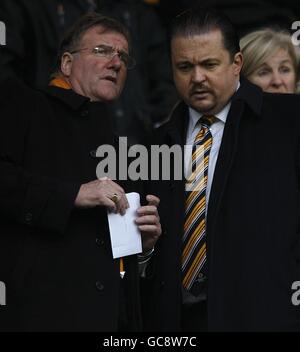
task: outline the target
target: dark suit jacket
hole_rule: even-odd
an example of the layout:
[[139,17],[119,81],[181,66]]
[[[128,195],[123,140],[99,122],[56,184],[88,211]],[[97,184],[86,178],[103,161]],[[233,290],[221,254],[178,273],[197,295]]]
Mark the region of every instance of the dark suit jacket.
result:
[[[7,305],[1,308],[0,317],[0,330],[43,331],[113,331],[117,329],[120,303],[120,287],[119,260],[113,260],[107,221],[106,210],[100,207],[89,209],[74,209],[74,203],[80,185],[96,179],[96,167],[99,161],[95,156],[95,150],[102,144],[115,144],[115,137],[110,125],[110,118],[104,103],[91,103],[88,98],[76,94],[72,91],[49,86],[45,91],[36,92],[14,82],[7,85],[1,90],[0,167],[0,281],[5,282],[7,289]],[[124,279],[125,293],[129,318],[132,330],[138,330],[140,326],[137,265],[135,255],[125,259],[126,274]],[[137,190],[134,185],[122,184],[126,191]]]
[[[300,308],[291,304],[292,290],[292,283],[300,279],[300,194],[299,190],[300,170],[300,96],[262,93],[261,89],[243,80],[241,86],[232,99],[232,103],[225,127],[215,171],[209,203],[207,224],[208,270],[208,320],[209,330],[231,331],[236,330],[300,330]],[[157,246],[154,261],[154,269],[156,273],[154,306],[150,309],[154,314],[154,323],[148,327],[152,330],[178,330],[180,325],[181,289],[181,257],[184,216],[184,181],[171,181],[158,182],[155,187],[161,199],[160,214],[164,232]],[[158,141],[169,145],[184,144],[188,113],[187,106],[181,102],[173,112],[170,121],[159,132]]]

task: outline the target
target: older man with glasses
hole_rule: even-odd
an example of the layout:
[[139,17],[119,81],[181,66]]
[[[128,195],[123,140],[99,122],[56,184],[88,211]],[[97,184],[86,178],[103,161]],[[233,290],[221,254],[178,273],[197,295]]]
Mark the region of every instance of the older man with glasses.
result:
[[[129,206],[126,193],[132,191],[141,193],[140,184],[133,182],[112,180],[106,177],[96,179],[96,168],[99,161],[95,151],[101,144],[118,145],[108,110],[108,103],[118,97],[122,90],[128,69],[134,67],[134,60],[129,53],[129,37],[126,29],[118,21],[96,14],[89,14],[80,19],[62,40],[55,69],[49,87],[36,92],[16,81],[8,81],[1,91],[1,114],[3,123],[0,139],[0,280],[6,283],[8,303],[0,317],[0,331],[136,331],[140,329],[140,316],[138,282],[138,266],[136,254],[119,259],[113,259],[107,219],[107,211],[124,214]],[[144,255],[151,251],[161,231],[157,210],[159,199],[152,195],[147,195],[143,205],[137,210],[136,223],[142,235]]]

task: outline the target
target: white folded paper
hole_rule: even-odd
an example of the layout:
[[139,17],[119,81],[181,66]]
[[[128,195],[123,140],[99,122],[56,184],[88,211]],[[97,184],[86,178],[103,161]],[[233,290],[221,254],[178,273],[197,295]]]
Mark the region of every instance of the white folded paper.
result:
[[126,194],[129,203],[129,207],[126,211],[126,214],[122,216],[122,215],[114,213],[108,213],[108,219],[111,241],[112,248],[113,258],[117,258],[135,254],[142,252],[142,244],[140,231],[135,223],[135,219],[137,218],[136,211],[140,206],[140,197],[138,193],[133,192]]

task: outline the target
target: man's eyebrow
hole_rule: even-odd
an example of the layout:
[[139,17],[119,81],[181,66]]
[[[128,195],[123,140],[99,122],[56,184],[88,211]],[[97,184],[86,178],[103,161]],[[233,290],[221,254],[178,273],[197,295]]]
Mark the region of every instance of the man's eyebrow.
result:
[[94,46],[97,47],[108,47],[113,48],[113,46],[105,43],[101,43]]
[[[109,48],[116,49],[113,45],[105,43],[102,43],[95,46],[96,47],[105,47]],[[128,54],[128,53],[127,49],[118,49],[119,52]]]
[[177,66],[186,65],[190,66],[194,66],[194,63],[188,60],[179,60],[175,62],[176,67]]

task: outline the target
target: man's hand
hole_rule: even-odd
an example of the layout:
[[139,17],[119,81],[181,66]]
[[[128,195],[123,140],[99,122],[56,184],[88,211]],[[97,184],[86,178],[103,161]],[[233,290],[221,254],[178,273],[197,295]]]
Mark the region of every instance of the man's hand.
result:
[[153,195],[147,195],[146,199],[148,200],[148,205],[140,207],[137,211],[138,218],[136,219],[136,223],[138,227],[141,232],[143,245],[143,252],[147,251],[153,248],[155,244],[162,232],[161,227],[160,221],[157,209],[160,201],[159,198]]
[[124,190],[116,183],[110,179],[106,177],[96,180],[81,185],[80,189],[75,201],[75,207],[82,208],[92,208],[98,206],[103,206],[113,212],[119,213],[124,216],[126,210],[129,206]]

